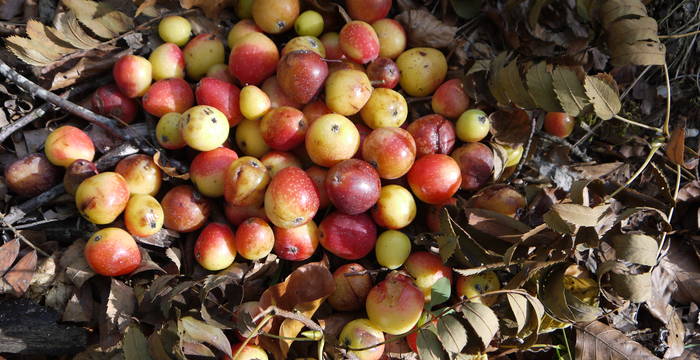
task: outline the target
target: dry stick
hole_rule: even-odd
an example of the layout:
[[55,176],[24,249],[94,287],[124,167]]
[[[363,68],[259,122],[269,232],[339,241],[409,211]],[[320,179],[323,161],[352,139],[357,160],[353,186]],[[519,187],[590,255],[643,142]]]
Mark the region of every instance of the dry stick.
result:
[[578,148],[574,146],[564,139],[549,134],[542,131],[537,131],[537,135],[549,141],[568,147],[574,155],[580,158],[586,162],[592,161],[591,157],[584,153]]
[[[529,155],[536,130],[536,120],[537,119],[533,118],[531,124],[531,130],[521,158],[515,170],[508,180],[510,181],[513,179],[517,178],[522,170]],[[572,153],[574,148],[572,146]]]
[[700,30],[697,30],[692,32],[680,34],[670,35],[659,35],[658,37],[661,39],[675,39],[687,37],[696,35],[700,34]]
[[[35,120],[41,117],[53,107],[54,105],[50,103],[45,103],[28,114],[6,126],[0,130],[0,143],[4,142],[5,140],[15,132],[26,126]],[[94,81],[90,81],[74,87],[61,94],[60,97],[65,98],[69,98],[73,96],[79,95],[103,85],[111,81],[111,76],[107,76]]]

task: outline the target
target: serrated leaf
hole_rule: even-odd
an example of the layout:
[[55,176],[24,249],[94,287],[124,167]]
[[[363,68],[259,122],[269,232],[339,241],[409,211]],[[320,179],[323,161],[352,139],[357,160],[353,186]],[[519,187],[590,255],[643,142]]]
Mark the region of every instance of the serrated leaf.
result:
[[500,79],[506,83],[500,85],[501,86],[512,103],[521,108],[526,109],[536,108],[536,104],[530,95],[524,84],[518,68],[517,59],[513,59],[506,67],[501,70],[502,73]]
[[439,252],[440,256],[443,263],[447,262],[452,256],[456,250],[458,246],[458,240],[456,236],[445,234],[441,234],[436,237],[437,244],[438,242]]
[[420,329],[416,339],[418,354],[421,360],[447,360],[448,356],[443,349],[439,339],[435,333],[427,329]]
[[548,70],[548,66],[546,62],[541,62],[529,68],[526,74],[526,80],[529,92],[538,106],[545,111],[550,112],[561,112],[562,110],[554,89],[552,73]]
[[517,329],[516,333],[520,333],[525,327],[527,323],[528,317],[528,301],[526,297],[520,294],[514,293],[507,293],[506,296],[508,303],[516,321]]
[[150,360],[152,359],[148,351],[148,344],[146,338],[137,325],[133,324],[128,327],[125,333],[123,341],[123,348],[125,360]]
[[646,8],[642,2],[638,0],[610,0],[602,3],[600,7],[599,14],[604,28],[606,28],[612,23],[623,17],[642,17],[647,16],[647,12]]
[[625,234],[621,235],[615,236],[612,239],[613,246],[617,258],[623,260],[633,263],[650,266],[655,266],[657,261],[658,245],[657,240],[647,235],[639,234]]
[[570,224],[578,226],[596,226],[609,207],[608,205],[600,205],[593,208],[577,204],[567,203],[569,204],[554,204],[551,208],[550,212],[554,212],[563,220]]
[[586,303],[581,300],[565,287],[564,281],[566,270],[573,265],[569,264],[557,264],[544,271],[541,276],[538,291],[538,296],[548,313],[556,320],[570,322],[593,321],[601,315],[601,310],[598,304],[597,298],[594,298],[593,305]]
[[474,63],[470,68],[465,75],[467,76],[472,74],[475,73],[483,71],[489,71],[489,70],[491,66],[491,61],[493,60],[487,59],[482,59],[474,61]]
[[619,95],[616,88],[614,88],[604,81],[597,77],[590,76],[586,76],[584,87],[588,97],[593,106],[595,114],[603,120],[608,120],[614,117],[620,111],[622,106]]
[[640,18],[623,18],[611,24],[608,28],[607,41],[609,44],[628,43],[633,43],[642,40],[651,40],[658,41],[658,25],[655,19],[648,17],[644,17]]
[[460,353],[463,348],[467,345],[467,334],[465,329],[458,319],[451,315],[446,315],[439,318],[437,324],[437,335],[442,344],[444,349],[452,353]]
[[648,272],[640,274],[620,274],[613,272],[610,278],[611,284],[616,293],[623,298],[632,302],[637,303],[645,302],[651,298],[652,294],[652,287],[651,272]]
[[562,108],[568,115],[576,117],[587,109],[590,105],[590,103],[583,86],[576,72],[572,68],[560,66],[553,71],[553,87]]
[[4,275],[6,271],[10,268],[18,256],[20,247],[19,241],[20,240],[16,239],[4,244],[0,248],[0,276]]
[[221,329],[205,323],[190,316],[187,316],[179,319],[179,328],[194,341],[208,343],[229,356],[232,357],[231,350],[231,345]]
[[543,219],[546,225],[551,229],[559,233],[564,234],[573,234],[575,230],[575,226],[563,220],[557,213],[552,211],[549,211],[543,215]]
[[134,26],[132,18],[121,12],[113,9],[106,3],[99,3],[89,0],[62,0],[63,4],[75,13],[78,20],[98,36],[107,39],[111,39],[133,28]]
[[36,66],[44,66],[53,62],[56,59],[48,58],[34,48],[33,42],[29,39],[17,36],[11,36],[5,39],[7,48],[16,56],[21,60],[28,64]]
[[510,100],[501,85],[505,83],[502,79],[502,69],[506,64],[508,57],[508,53],[502,52],[491,61],[488,83],[489,90],[498,103],[502,105],[509,105]]
[[429,310],[434,306],[442,303],[450,299],[451,293],[451,284],[449,278],[442,277],[433,284],[431,288],[431,296],[430,301],[427,307]]
[[48,27],[47,30],[53,34],[53,36],[69,43],[73,46],[79,49],[86,50],[91,49],[100,45],[100,41],[89,36],[81,27],[78,20],[73,12],[58,13],[55,20],[54,28]]
[[661,65],[665,64],[666,48],[664,44],[656,41],[638,41],[630,44],[626,43],[620,43],[616,46],[610,49],[611,59],[612,66],[622,66],[631,64],[644,66],[651,65]]
[[40,22],[35,20],[29,20],[27,23],[26,30],[27,34],[32,41],[42,44],[52,52],[61,55],[67,54],[75,51],[77,49],[61,39],[55,37],[49,30],[49,28]]
[[575,352],[577,360],[590,359],[622,359],[647,360],[658,359],[647,348],[628,337],[618,330],[599,321],[595,321],[581,326],[576,326],[576,339]]
[[483,350],[487,347],[499,329],[499,324],[498,319],[494,312],[487,306],[483,304],[474,302],[469,302],[462,305],[462,313],[464,317],[479,338]]

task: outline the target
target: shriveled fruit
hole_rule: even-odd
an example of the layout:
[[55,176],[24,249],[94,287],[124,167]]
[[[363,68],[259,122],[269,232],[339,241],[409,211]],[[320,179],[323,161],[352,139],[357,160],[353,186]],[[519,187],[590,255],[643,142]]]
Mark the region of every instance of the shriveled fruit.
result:
[[89,266],[97,273],[104,276],[116,276],[125,275],[130,273],[137,269],[141,261],[141,255],[137,244],[133,237],[125,231],[119,228],[109,227],[100,230],[94,233],[87,242],[84,249],[84,256]]
[[478,141],[473,143],[468,143],[454,150],[451,155],[457,162],[461,170],[462,179],[461,188],[465,190],[475,190],[480,188],[490,181],[494,169],[493,158],[493,151],[486,145]]
[[10,190],[18,195],[30,197],[38,195],[47,190],[59,182],[60,176],[59,168],[53,165],[43,154],[33,153],[15,161],[5,168],[4,174],[5,178],[5,183]]
[[248,156],[244,156],[232,162],[229,166],[226,172],[224,182],[224,195],[227,202],[236,206],[260,206],[263,202],[265,191],[270,181],[270,176],[265,166],[258,159]]
[[409,124],[407,128],[408,132],[413,136],[416,144],[416,156],[419,157],[429,154],[450,154],[455,144],[456,134],[454,123],[437,114],[431,114],[419,118]]
[[133,194],[129,200],[124,212],[124,222],[127,229],[132,235],[142,237],[147,237],[155,234],[161,230],[164,220],[164,212],[159,202],[152,196],[144,194]]
[[211,204],[210,200],[204,197],[191,186],[187,185],[180,185],[173,188],[166,193],[161,202],[164,213],[164,225],[166,228],[180,232],[192,232],[202,227],[205,223],[211,211]]

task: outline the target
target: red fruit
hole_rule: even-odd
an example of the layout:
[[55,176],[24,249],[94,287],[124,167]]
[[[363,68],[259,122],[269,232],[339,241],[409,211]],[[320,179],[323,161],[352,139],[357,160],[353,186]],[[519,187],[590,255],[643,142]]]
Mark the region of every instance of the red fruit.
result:
[[142,96],[146,93],[152,81],[152,65],[148,60],[142,57],[134,55],[126,55],[119,59],[115,64],[113,68],[113,76],[116,84],[122,93],[129,98],[133,98]]
[[21,196],[33,197],[46,191],[56,184],[57,184],[60,178],[60,173],[59,168],[51,164],[43,154],[33,153],[13,162],[4,170],[5,183],[11,191]]
[[75,160],[82,159],[92,161],[94,157],[95,151],[94,144],[88,135],[81,130],[72,126],[66,125],[58,128],[51,132],[47,137],[44,144],[44,152],[49,161],[54,165],[66,167],[72,164]]
[[399,84],[400,74],[398,67],[394,61],[388,58],[380,57],[371,62],[367,67],[366,71],[368,76],[374,87],[393,89]]
[[273,230],[265,220],[255,217],[246,219],[236,230],[235,239],[236,249],[241,256],[249,260],[255,260],[263,258],[269,254],[272,250],[275,242]]
[[429,154],[418,159],[408,173],[408,182],[414,194],[422,201],[431,204],[437,204],[445,202],[457,192],[461,183],[461,174],[459,166],[451,157],[441,154]]
[[287,106],[295,108],[300,108],[302,105],[295,101],[284,93],[279,84],[275,76],[272,76],[265,80],[261,88],[268,96],[270,100],[271,106],[273,109],[278,107]]
[[415,283],[424,293],[426,301],[430,301],[432,288],[436,281],[443,277],[448,279],[451,285],[452,279],[452,269],[448,266],[444,265],[439,255],[434,254],[424,251],[419,251],[411,254],[406,260],[404,265],[407,272],[415,279]]
[[455,206],[457,203],[457,199],[453,197],[447,201],[441,204],[433,205],[429,205],[427,209],[426,219],[426,224],[431,232],[440,232],[440,217],[443,210],[446,206]]
[[339,34],[339,40],[340,46],[344,54],[351,60],[360,64],[365,64],[377,58],[379,55],[380,46],[378,37],[374,29],[371,25],[363,21],[351,21],[342,28]]
[[264,201],[266,215],[275,226],[286,228],[294,227],[302,225],[312,220],[319,208],[319,198],[318,193],[313,182],[305,172],[299,168],[293,167],[288,167],[283,169],[272,179],[267,188]]
[[271,177],[274,177],[279,171],[283,169],[291,166],[301,168],[302,166],[300,162],[294,154],[288,152],[278,151],[270,151],[263,156],[260,160],[267,169]]
[[232,264],[237,253],[234,233],[227,225],[219,223],[209,223],[202,231],[195,242],[194,247],[194,252],[195,258],[200,265],[207,270],[216,271],[224,269]]
[[335,60],[341,59],[344,55],[340,48],[339,41],[339,34],[335,32],[328,32],[319,37],[326,51],[326,59]]
[[330,204],[330,200],[327,192],[325,186],[325,181],[328,171],[327,169],[317,166],[312,166],[306,170],[307,175],[311,178],[319,194],[320,203],[319,208],[322,209],[326,208]]
[[412,136],[409,132],[400,128],[389,127],[374,129],[366,138],[362,147],[362,156],[364,160],[375,166],[381,178],[386,179],[396,179],[406,174],[411,168],[414,162],[416,154],[416,146]]
[[239,39],[231,50],[229,58],[229,72],[243,84],[248,85],[255,85],[259,84],[265,79],[275,73],[279,59],[279,52],[274,42],[262,33],[252,32]]
[[269,147],[278,150],[287,151],[292,149],[303,143],[308,126],[307,122],[302,111],[295,108],[286,106],[282,106],[271,110],[267,112],[260,122],[260,128],[262,136]]
[[391,9],[392,4],[392,0],[346,0],[346,8],[351,18],[355,20],[361,20],[370,23],[386,17]]
[[325,249],[339,257],[349,260],[354,260],[359,259],[369,254],[374,248],[377,237],[377,233],[376,226],[370,217],[365,213],[354,215],[349,215],[338,212],[333,212],[324,218],[319,227],[320,234],[319,235],[320,243]]
[[187,185],[181,185],[173,188],[165,194],[161,202],[164,213],[164,226],[169,229],[181,232],[191,232],[196,230],[204,225],[211,211],[211,205],[210,200],[204,197],[191,186]]
[[432,114],[421,117],[410,123],[407,129],[414,139],[416,143],[416,156],[419,157],[429,154],[449,154],[454,147],[456,136],[454,123],[437,114]]
[[325,188],[330,200],[340,212],[351,215],[360,214],[370,209],[379,199],[381,186],[381,181],[378,173],[371,165],[364,161],[356,159],[349,159],[341,162],[330,168],[325,179]]
[[134,100],[129,98],[121,92],[115,84],[111,84],[100,87],[96,90],[91,100],[92,109],[97,113],[108,117],[117,119],[127,124],[131,123],[134,119],[138,110],[137,104]]
[[214,107],[222,112],[226,116],[231,127],[237,125],[243,118],[240,111],[239,99],[240,97],[240,89],[233,84],[217,79],[207,77],[202,79],[197,85],[195,93],[198,105],[208,105]]
[[229,203],[225,201],[225,215],[227,220],[232,224],[236,226],[240,225],[244,221],[249,218],[254,217],[262,218],[267,221],[266,215],[265,214],[264,207],[258,206],[236,206]]
[[480,188],[490,181],[493,170],[493,151],[486,145],[479,142],[471,142],[464,145],[459,148],[455,149],[451,155],[458,164],[461,170],[462,179],[461,188],[465,190],[474,190]]
[[85,245],[84,252],[85,259],[91,268],[97,273],[104,276],[117,276],[129,274],[138,268],[141,261],[141,255],[137,244],[133,237],[127,232],[119,228],[110,227],[102,229],[93,234]]
[[160,80],[154,83],[142,98],[144,110],[157,117],[161,117],[166,114],[172,112],[183,113],[194,105],[194,96],[191,87],[185,80],[177,78],[169,78],[171,79]]
[[462,113],[468,109],[470,100],[465,91],[461,79],[452,79],[445,82],[437,88],[433,95],[431,104],[434,112],[449,118],[458,118]]
[[328,64],[316,53],[309,50],[297,50],[284,55],[278,63],[276,76],[280,87],[292,100],[304,104],[308,103],[317,95],[324,84],[325,80],[328,75]]
[[[328,303],[337,311],[355,311],[361,309],[364,305],[367,296],[373,284],[370,276],[364,267],[356,263],[351,263],[340,266],[333,274],[336,286],[335,290],[327,299]],[[360,273],[358,274],[349,274],[351,273]]]
[[191,180],[203,195],[211,197],[218,197],[223,196],[224,190],[225,174],[232,162],[239,158],[235,151],[224,147],[220,147],[216,149],[204,152],[200,152],[192,161],[190,165],[190,172]]
[[275,236],[274,252],[282,259],[292,261],[302,261],[311,257],[318,247],[319,241],[319,235],[318,228],[313,220],[303,225],[287,229],[278,227],[274,227],[274,238]]
[[413,328],[418,322],[425,304],[424,295],[420,289],[413,284],[413,280],[409,277],[400,273],[393,272],[389,274],[384,281],[379,283],[371,289],[366,301],[366,309],[369,320],[383,331],[389,334],[396,335],[405,333]]
[[575,120],[565,113],[561,112],[550,112],[545,116],[544,123],[544,130],[551,135],[563,138],[568,137],[572,133],[575,126]]

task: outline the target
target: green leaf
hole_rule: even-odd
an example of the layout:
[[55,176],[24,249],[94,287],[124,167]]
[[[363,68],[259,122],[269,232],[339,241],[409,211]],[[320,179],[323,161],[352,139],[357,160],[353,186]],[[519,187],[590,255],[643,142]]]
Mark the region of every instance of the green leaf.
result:
[[568,115],[576,117],[587,109],[590,105],[589,101],[584,88],[574,68],[559,66],[553,71],[553,87],[562,108]]
[[433,284],[431,288],[431,299],[427,307],[429,309],[436,305],[440,304],[446,301],[450,298],[451,294],[451,286],[450,282],[448,278],[442,277]]
[[512,102],[517,106],[524,109],[531,109],[536,107],[536,105],[525,86],[519,71],[517,58],[509,63],[502,71],[501,80],[507,82],[501,85],[505,90],[505,92]]
[[151,360],[148,350],[148,344],[146,338],[139,328],[138,325],[132,324],[126,330],[123,341],[123,346],[124,356],[126,360]]
[[447,360],[448,358],[437,336],[433,331],[426,329],[422,329],[418,331],[416,346],[421,360]]
[[452,256],[457,248],[458,244],[458,239],[456,236],[441,234],[436,238],[438,244],[440,256],[443,262],[447,262]]
[[548,69],[547,63],[543,61],[529,68],[526,74],[526,80],[529,91],[537,105],[545,111],[552,112],[561,112],[562,110],[556,94],[554,90],[552,73]]
[[481,341],[482,349],[484,349],[489,345],[499,328],[499,322],[497,317],[493,311],[487,306],[481,303],[471,302],[463,304],[462,311],[465,320],[467,321]]
[[179,320],[179,329],[193,341],[207,343],[215,347],[229,356],[232,357],[231,350],[231,345],[221,329],[218,328],[196,319],[190,316],[186,316]]
[[465,329],[458,319],[451,315],[446,315],[439,318],[437,325],[437,335],[443,346],[446,350],[452,353],[460,353],[461,351],[467,344],[468,337]]
[[488,82],[488,86],[491,93],[500,105],[508,105],[510,101],[502,85],[506,83],[502,78],[503,71],[502,71],[505,66],[508,59],[508,52],[502,52],[492,60],[490,65],[491,67]]
[[479,14],[482,4],[482,0],[451,0],[452,7],[457,15],[465,19],[470,19]]
[[642,234],[624,234],[622,235],[614,236],[612,239],[613,246],[617,258],[626,261],[637,264],[652,266],[656,265],[658,246],[657,240],[649,236]]
[[590,76],[586,76],[584,87],[587,95],[593,105],[594,111],[597,116],[604,120],[608,120],[614,117],[620,111],[622,106],[617,89],[607,82],[598,77]]

